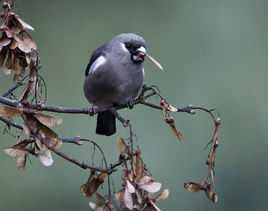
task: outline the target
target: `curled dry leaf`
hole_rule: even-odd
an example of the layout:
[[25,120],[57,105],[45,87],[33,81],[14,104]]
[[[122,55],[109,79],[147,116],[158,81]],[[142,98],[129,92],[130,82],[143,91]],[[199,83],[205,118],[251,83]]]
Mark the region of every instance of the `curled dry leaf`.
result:
[[36,140],[36,146],[37,146],[35,150],[37,155],[39,159],[43,166],[47,167],[51,166],[54,162],[51,152],[45,145],[40,142],[42,141]]
[[117,148],[121,156],[123,156],[125,159],[128,155],[129,150],[128,147],[123,138],[120,137],[117,142]]
[[2,30],[7,29],[5,30],[6,32],[8,28],[9,36],[11,36],[25,30],[34,30],[34,28],[21,19],[18,15],[12,12],[9,12],[7,19],[4,25],[1,26],[1,28]]
[[175,119],[172,117],[170,116],[165,118],[165,122],[169,125],[175,135],[178,139],[180,141],[184,140],[183,139],[183,136],[181,132],[177,129],[175,123]]
[[9,148],[5,149],[4,148],[4,153],[11,157],[16,159],[16,165],[19,170],[23,170],[25,168],[27,159],[27,152],[23,150],[19,149]]
[[18,34],[14,36],[14,39],[17,43],[14,45],[23,52],[25,53],[29,53],[33,50],[37,50],[37,46],[35,42],[33,40],[29,33],[25,32],[27,31],[23,31]]
[[135,177],[135,181],[139,181],[144,175],[144,165],[143,161],[141,157],[141,153],[139,152],[134,156],[133,157],[133,172]]
[[195,192],[206,191],[206,187],[202,184],[197,183],[193,182],[187,182],[189,183],[184,183],[184,188],[190,192]]
[[108,176],[107,173],[103,173],[97,174],[93,171],[92,171],[88,179],[87,183],[83,184],[80,188],[80,191],[87,197],[91,197],[98,189],[104,182],[106,177]]
[[10,107],[11,106],[0,105],[0,116],[3,117],[10,119],[22,114],[22,110],[18,108]]
[[210,191],[206,191],[206,194],[209,200],[210,199],[213,203],[217,203],[218,201],[218,196],[216,192]]
[[15,145],[10,148],[4,149],[4,153],[9,156],[16,159],[16,165],[19,170],[21,170],[25,168],[27,159],[27,152],[26,148],[29,143],[27,140],[24,140]]
[[216,193],[217,192],[212,191],[212,185],[205,181],[204,181],[200,183],[191,182],[185,183],[184,184],[185,189],[191,192],[198,192],[202,191],[205,192],[205,193],[209,200],[210,199],[212,202],[217,203],[218,201],[218,197]]
[[124,196],[123,194],[124,204],[126,207],[127,208],[131,210],[134,208],[134,204],[132,196],[132,194],[127,187],[126,189],[125,187]]
[[164,200],[168,198],[169,196],[169,190],[168,189],[164,189],[155,199],[156,202],[160,200]]
[[63,121],[62,118],[56,117],[49,115],[38,112],[39,113],[35,113],[34,116],[37,119],[43,124],[47,126],[47,127],[51,127],[62,124]]
[[157,182],[152,182],[154,181],[146,183],[145,184],[139,185],[139,189],[140,188],[150,193],[154,193],[158,192],[161,188],[162,184],[161,186],[161,183]]
[[48,127],[40,122],[35,116],[35,114],[23,114],[23,118],[25,122],[25,124],[29,130],[31,134],[34,134],[34,136],[49,148],[57,149],[61,147],[62,143],[62,142],[56,133]]

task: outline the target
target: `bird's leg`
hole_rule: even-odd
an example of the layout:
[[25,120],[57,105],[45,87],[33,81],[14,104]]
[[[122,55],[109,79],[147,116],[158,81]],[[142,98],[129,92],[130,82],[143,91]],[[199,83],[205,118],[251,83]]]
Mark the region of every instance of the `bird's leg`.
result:
[[129,125],[129,120],[124,119],[118,112],[114,107],[110,107],[112,108],[109,108],[109,110],[112,114],[113,113],[114,116],[122,123],[123,127],[128,127]]
[[133,109],[134,105],[136,104],[136,100],[132,100],[128,101],[127,105],[129,109]]
[[91,116],[95,115],[98,111],[98,107],[97,107],[93,105],[89,107],[88,108],[88,114]]

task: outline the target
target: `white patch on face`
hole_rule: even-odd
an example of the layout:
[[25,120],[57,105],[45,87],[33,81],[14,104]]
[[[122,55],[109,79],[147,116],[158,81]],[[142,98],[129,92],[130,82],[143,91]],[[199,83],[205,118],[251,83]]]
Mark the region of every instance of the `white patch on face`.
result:
[[141,47],[136,50],[143,53],[146,55],[146,50],[142,45]]
[[94,73],[96,70],[97,72],[97,70],[100,66],[104,65],[107,60],[106,59],[104,56],[100,56],[99,58],[98,56],[98,59],[94,61],[94,62],[91,66],[89,72],[90,73]]
[[120,43],[121,47],[123,51],[129,53],[129,52],[124,43]]

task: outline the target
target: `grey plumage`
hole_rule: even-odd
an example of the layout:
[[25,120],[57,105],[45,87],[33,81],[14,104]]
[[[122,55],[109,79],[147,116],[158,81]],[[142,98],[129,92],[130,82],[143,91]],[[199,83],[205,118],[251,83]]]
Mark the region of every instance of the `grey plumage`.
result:
[[[109,42],[94,51],[86,69],[86,76],[84,84],[84,93],[88,101],[94,105],[103,108],[104,110],[114,105],[132,103],[138,96],[143,84],[144,77],[143,62],[146,54],[145,47],[146,49],[145,41],[142,37],[135,34],[121,34],[116,36]],[[115,118],[109,111],[105,111],[98,114],[96,133],[104,135],[113,135],[116,131],[115,122]]]

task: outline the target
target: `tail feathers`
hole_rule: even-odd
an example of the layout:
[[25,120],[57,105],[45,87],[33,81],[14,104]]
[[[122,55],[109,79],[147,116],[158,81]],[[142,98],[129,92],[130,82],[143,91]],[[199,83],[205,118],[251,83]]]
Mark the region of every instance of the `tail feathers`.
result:
[[116,133],[116,119],[112,112],[108,111],[104,111],[99,113],[98,112],[97,121],[96,133],[102,135],[110,136]]

